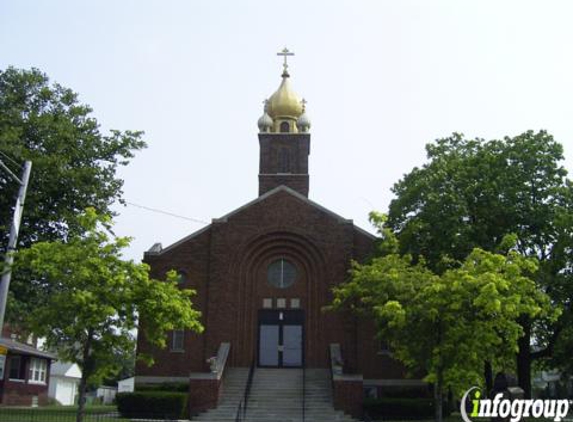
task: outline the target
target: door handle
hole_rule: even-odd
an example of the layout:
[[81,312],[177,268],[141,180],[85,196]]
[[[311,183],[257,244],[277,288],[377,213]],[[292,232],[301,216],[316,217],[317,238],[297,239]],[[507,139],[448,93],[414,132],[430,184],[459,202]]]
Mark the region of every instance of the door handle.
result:
[[280,352],[284,352],[284,345],[278,345],[278,351]]

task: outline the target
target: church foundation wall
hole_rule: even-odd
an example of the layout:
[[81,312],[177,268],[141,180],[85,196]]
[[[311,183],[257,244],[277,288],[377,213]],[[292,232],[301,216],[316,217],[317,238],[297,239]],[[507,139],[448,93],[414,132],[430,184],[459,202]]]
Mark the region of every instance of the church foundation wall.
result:
[[356,418],[362,418],[363,414],[363,399],[364,395],[363,386],[363,382],[360,376],[360,379],[333,379],[333,403],[336,410],[341,410],[350,415]]
[[191,379],[189,383],[189,403],[190,415],[192,416],[197,414],[217,407],[221,391],[221,379]]

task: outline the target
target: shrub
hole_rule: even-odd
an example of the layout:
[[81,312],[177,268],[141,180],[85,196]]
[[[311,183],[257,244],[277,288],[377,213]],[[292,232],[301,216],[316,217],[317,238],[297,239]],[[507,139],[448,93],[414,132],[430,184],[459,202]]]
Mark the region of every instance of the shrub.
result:
[[48,397],[47,401],[47,405],[50,406],[62,406],[62,405],[59,401],[54,398],[50,397]]
[[130,418],[157,418],[188,419],[188,396],[186,393],[172,392],[150,392],[119,393],[116,397],[118,410],[123,417]]
[[[390,398],[364,398],[364,410],[368,413],[371,418],[387,420],[396,419],[408,420],[417,419],[432,419],[435,414],[434,399]],[[444,402],[443,409],[444,417],[449,415],[448,405]]]
[[391,387],[382,389],[379,394],[379,398],[408,398],[412,399],[425,398],[429,399],[432,398],[432,392],[428,386],[414,387]]

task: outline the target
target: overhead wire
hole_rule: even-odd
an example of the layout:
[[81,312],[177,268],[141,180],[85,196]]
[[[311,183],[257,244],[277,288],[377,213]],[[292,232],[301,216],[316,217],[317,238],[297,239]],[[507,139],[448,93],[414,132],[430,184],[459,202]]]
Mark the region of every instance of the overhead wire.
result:
[[[125,201],[126,204],[132,206],[152,212],[158,213],[185,220],[200,224],[206,225],[210,223],[198,219],[177,214],[172,212],[150,207],[129,201]],[[18,163],[4,152],[0,150],[0,154],[16,166],[21,167]],[[5,163],[4,165],[9,170],[10,170]]]
[[152,212],[158,213],[166,215],[173,217],[182,219],[196,223],[207,225],[209,223],[202,220],[197,219],[190,217],[184,216],[167,211],[138,204],[128,201],[123,201],[128,205],[130,205],[142,209]]

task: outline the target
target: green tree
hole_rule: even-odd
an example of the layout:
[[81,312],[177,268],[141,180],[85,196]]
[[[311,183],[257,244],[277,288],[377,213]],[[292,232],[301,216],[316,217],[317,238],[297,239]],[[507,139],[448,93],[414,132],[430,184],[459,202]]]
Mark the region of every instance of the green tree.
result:
[[[18,167],[26,160],[32,160],[33,166],[19,238],[19,247],[29,247],[33,242],[64,239],[82,229],[77,217],[86,207],[93,207],[101,214],[110,214],[110,204],[121,199],[123,181],[116,176],[117,167],[127,164],[135,152],[146,146],[141,139],[142,132],[112,130],[109,134],[103,134],[89,106],[79,103],[77,93],[58,84],[51,84],[48,77],[37,69],[21,70],[10,67],[0,73],[0,159],[16,173],[20,173]],[[4,254],[14,205],[14,200],[18,187],[4,172],[0,171],[0,249],[0,254]],[[15,273],[11,286],[12,298],[8,317],[12,319],[27,312],[37,300],[37,290],[30,289],[25,279]]]
[[567,338],[563,333],[572,317],[573,280],[571,274],[573,255],[573,187],[562,164],[564,148],[545,131],[536,132],[529,131],[515,137],[489,141],[479,139],[469,140],[458,134],[426,146],[429,161],[420,168],[415,168],[394,186],[395,199],[391,202],[389,212],[389,226],[398,236],[402,253],[425,257],[430,268],[439,273],[456,266],[476,247],[495,253],[505,235],[516,234],[518,241],[515,249],[524,256],[536,258],[539,262],[539,269],[535,276],[536,286],[550,295],[555,306],[564,310],[560,319],[554,322],[522,316],[520,320],[525,334],[520,340],[517,368],[519,382],[529,397],[531,381],[531,360],[552,357],[554,350],[562,350],[565,346],[559,343]]
[[388,230],[383,229],[385,254],[364,265],[354,264],[350,281],[334,288],[333,309],[349,309],[376,322],[378,335],[391,345],[395,357],[414,372],[426,374],[425,380],[435,385],[436,420],[441,421],[444,392],[450,389],[458,394],[472,385],[480,384],[483,360],[489,360],[501,368],[511,361],[517,350],[518,338],[523,335],[523,329],[516,319],[521,315],[551,315],[549,298],[537,289],[534,282],[526,276],[536,270],[535,260],[525,258],[513,250],[504,256],[475,248],[458,268],[448,269],[439,275],[429,269],[421,258],[415,264],[410,255],[399,255],[397,248],[398,244]]
[[83,234],[74,234],[66,241],[38,242],[28,249],[19,250],[16,261],[16,270],[23,267],[32,280],[42,280],[51,287],[45,300],[30,311],[26,318],[27,325],[33,333],[46,338],[48,347],[56,351],[61,359],[77,363],[82,372],[79,394],[78,422],[83,418],[86,383],[95,383],[116,371],[121,364],[116,356],[133,351],[133,337],[131,333],[138,326],[138,316],[145,317],[146,324],[139,328],[148,341],[160,347],[165,347],[168,330],[184,328],[200,332],[204,329],[199,320],[201,313],[193,309],[190,299],[195,292],[191,290],[181,290],[177,287],[175,271],[170,272],[166,282],[149,279],[147,265],[121,260],[120,253],[129,243],[129,238],[118,238],[110,239],[105,228],[110,224],[110,217],[98,217],[94,209],[89,209],[77,219]]
[[134,341],[131,349],[127,350],[119,350],[114,359],[117,365],[117,371],[109,376],[103,379],[102,383],[105,385],[114,386],[121,380],[131,377],[135,376],[136,352],[136,342]]

